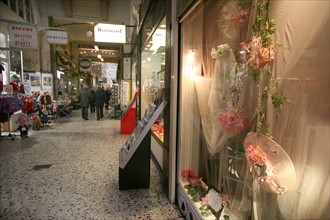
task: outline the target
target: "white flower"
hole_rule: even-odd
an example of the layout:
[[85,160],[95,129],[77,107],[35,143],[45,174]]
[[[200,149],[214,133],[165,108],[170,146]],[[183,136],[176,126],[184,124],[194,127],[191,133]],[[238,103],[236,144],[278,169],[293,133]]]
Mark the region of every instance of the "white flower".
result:
[[211,54],[212,58],[215,59],[220,59],[225,52],[229,51],[230,47],[228,44],[222,44],[218,46],[217,49],[213,48],[212,47]]

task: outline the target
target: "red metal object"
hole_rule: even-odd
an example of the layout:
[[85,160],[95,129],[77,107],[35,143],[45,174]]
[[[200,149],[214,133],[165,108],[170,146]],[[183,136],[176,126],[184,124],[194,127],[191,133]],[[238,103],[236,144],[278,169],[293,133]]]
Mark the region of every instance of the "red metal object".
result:
[[134,130],[136,126],[136,101],[139,95],[139,90],[138,88],[134,96],[134,97],[131,101],[126,112],[125,112],[121,118],[120,127],[120,134],[131,134]]

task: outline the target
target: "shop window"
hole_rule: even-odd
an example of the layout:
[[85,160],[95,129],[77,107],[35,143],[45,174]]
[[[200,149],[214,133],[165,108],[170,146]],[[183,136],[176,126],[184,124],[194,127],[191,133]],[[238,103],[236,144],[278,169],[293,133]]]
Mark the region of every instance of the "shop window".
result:
[[18,15],[22,18],[24,19],[25,18],[24,15],[24,9],[23,0],[19,0],[18,9]]
[[[227,214],[231,219],[303,219],[310,215],[314,219],[329,219],[329,189],[325,190],[323,186],[329,181],[328,149],[329,143],[329,51],[323,48],[329,48],[329,1],[302,1],[293,3],[289,1],[253,1],[253,7],[246,1],[201,1],[181,19],[181,52],[179,116],[179,175],[178,194],[186,205],[186,218],[192,213],[194,219],[217,219],[221,213],[220,219],[225,219]],[[314,13],[307,13],[297,8],[313,8]],[[295,15],[290,17],[283,17],[284,13]]]
[[2,2],[6,5],[8,5],[8,0],[1,0],[1,2]]
[[22,18],[30,23],[32,23],[34,22],[33,13],[31,2],[30,0],[1,0],[1,2],[2,2],[6,5],[16,14]]
[[[158,96],[161,90],[166,87],[164,82],[165,76],[165,46],[166,40],[165,36],[166,32],[165,25],[165,18],[164,18],[147,43],[145,47],[142,52],[141,61],[141,93],[142,97],[141,102],[141,117],[143,117],[144,113],[155,100],[158,92]],[[152,129],[154,135],[156,135],[163,143],[163,131],[164,133],[163,124],[163,119],[162,115],[161,115]]]
[[[245,40],[249,21],[249,13],[251,4],[240,4],[244,1],[203,1],[182,21],[181,30],[181,61],[180,80],[181,84],[179,110],[180,108],[179,149],[179,185],[183,188],[204,218],[214,218],[221,214],[230,216],[230,219],[248,219],[251,213],[251,198],[245,193],[247,188],[244,183],[246,167],[246,163],[244,159],[243,136],[239,135],[232,135],[221,128],[220,113],[233,105],[224,98],[226,88],[225,84],[232,66],[236,65],[239,71],[240,66],[239,43]],[[212,205],[212,210],[204,204],[208,189],[208,199],[223,201]],[[212,50],[223,50],[222,58],[217,59],[211,55]],[[243,79],[238,73],[233,83],[239,85]],[[224,210],[221,204],[225,204],[229,199],[231,203],[231,208]],[[245,208],[241,209],[242,204]]]
[[17,12],[17,1],[15,0],[10,0],[10,6],[11,10],[15,12],[16,14]]

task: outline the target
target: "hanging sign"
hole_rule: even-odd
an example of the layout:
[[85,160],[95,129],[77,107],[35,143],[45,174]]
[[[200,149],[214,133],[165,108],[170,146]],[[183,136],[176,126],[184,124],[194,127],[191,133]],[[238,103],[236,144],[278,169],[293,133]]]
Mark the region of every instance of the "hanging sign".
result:
[[158,49],[159,47],[164,46],[165,46],[166,40],[166,30],[164,29],[160,29],[158,28],[155,32],[152,37],[152,45],[150,49],[148,50],[153,51],[159,50]]
[[9,31],[10,47],[21,48],[25,48],[36,49],[38,48],[37,39],[37,30],[35,26],[19,24],[14,23],[10,23],[8,26]]
[[80,71],[91,71],[91,59],[84,58],[79,61]]
[[123,71],[123,75],[124,79],[130,79],[131,62],[131,59],[127,57],[126,57],[122,60],[124,60]]
[[97,42],[119,43],[126,43],[126,29],[125,25],[120,25],[110,24],[98,23],[94,28],[94,41]]
[[68,35],[66,31],[49,30],[47,30],[47,42],[51,44],[64,45],[68,44]]

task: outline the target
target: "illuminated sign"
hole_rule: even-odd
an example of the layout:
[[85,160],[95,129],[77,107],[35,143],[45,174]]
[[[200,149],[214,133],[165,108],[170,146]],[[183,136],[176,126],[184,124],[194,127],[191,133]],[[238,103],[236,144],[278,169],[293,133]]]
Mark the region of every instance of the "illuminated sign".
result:
[[126,43],[126,29],[125,25],[118,25],[110,24],[98,23],[94,28],[94,41],[97,42],[117,43]]

